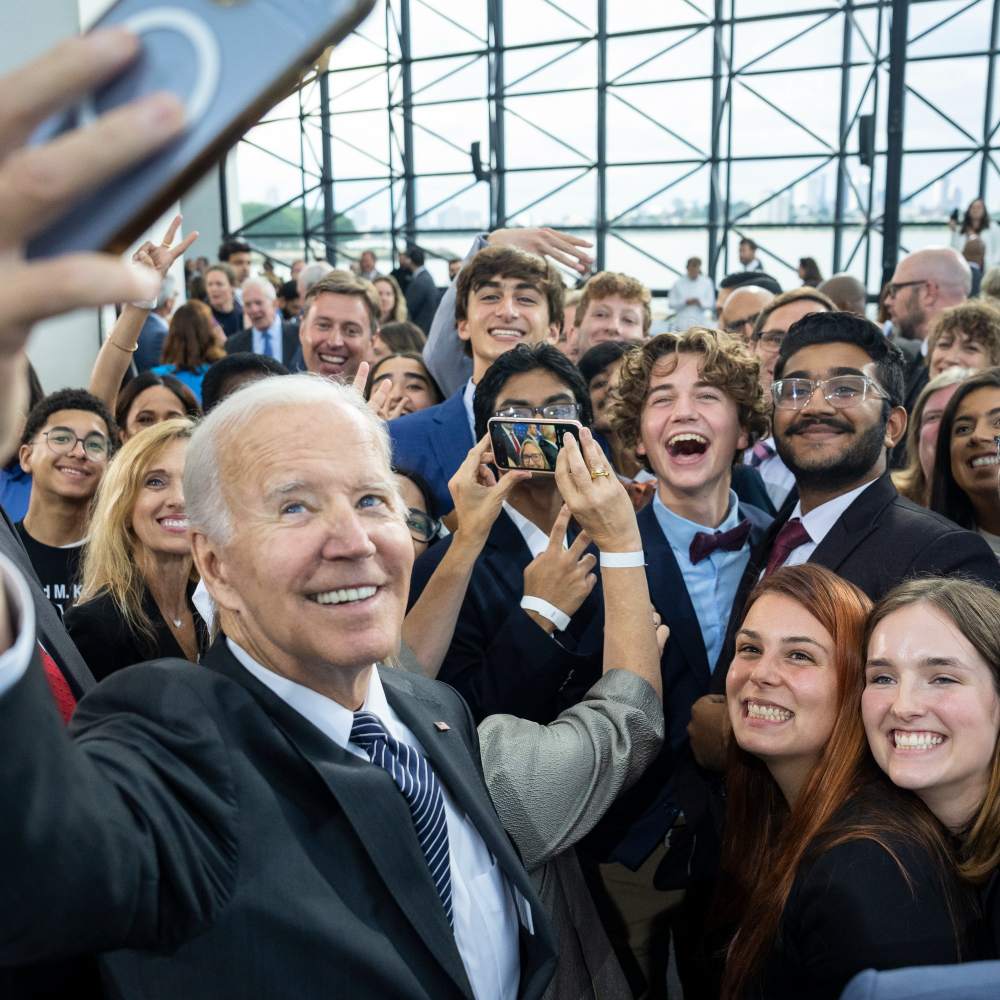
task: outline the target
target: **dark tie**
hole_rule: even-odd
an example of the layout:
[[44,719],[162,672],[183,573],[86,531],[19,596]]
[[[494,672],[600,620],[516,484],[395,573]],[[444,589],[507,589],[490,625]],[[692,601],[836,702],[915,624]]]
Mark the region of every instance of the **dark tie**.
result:
[[769,575],[783,564],[793,550],[812,540],[799,518],[792,518],[782,527],[775,538],[767,564],[764,575]]
[[776,454],[774,447],[764,441],[759,441],[753,445],[752,456],[749,464],[753,468],[758,468],[762,463]]
[[399,742],[389,735],[377,716],[369,712],[356,712],[349,740],[364,749],[373,763],[389,773],[410,808],[417,837],[427,862],[431,876],[443,904],[449,923],[453,923],[449,843],[443,793],[429,761],[412,746]]
[[699,532],[695,534],[690,545],[689,557],[692,564],[696,564],[719,549],[726,551],[737,551],[743,547],[751,531],[751,523],[745,519],[735,527],[725,532],[717,531],[713,533]]
[[274,358],[272,342],[273,340],[270,330],[265,330],[262,335],[263,353],[269,357]]

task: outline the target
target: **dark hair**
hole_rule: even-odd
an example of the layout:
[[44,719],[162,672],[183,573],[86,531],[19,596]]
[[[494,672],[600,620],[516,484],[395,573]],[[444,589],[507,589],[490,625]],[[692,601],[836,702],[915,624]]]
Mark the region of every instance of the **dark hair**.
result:
[[414,472],[409,469],[393,465],[392,470],[394,474],[405,478],[411,481],[423,495],[425,504],[425,513],[436,519],[440,516],[435,504],[434,492],[429,482],[419,473]]
[[248,352],[241,352],[226,356],[212,364],[204,375],[201,392],[203,409],[206,414],[233,391],[227,384],[233,379],[243,375],[252,374],[262,378],[274,375],[286,375],[290,372],[285,366],[272,357]]
[[286,300],[295,299],[299,297],[297,281],[293,280],[282,282],[277,292],[278,296]]
[[930,509],[948,518],[960,526],[972,530],[976,529],[975,511],[969,497],[956,482],[952,471],[951,452],[951,441],[956,412],[963,399],[974,391],[985,388],[1000,388],[1000,367],[994,367],[980,372],[962,382],[947,405],[940,420],[930,495]]
[[782,288],[775,278],[763,272],[748,271],[750,272],[738,272],[725,276],[719,283],[719,290],[730,290],[746,285],[754,285],[770,292],[775,295],[781,294]]
[[755,251],[758,249],[758,246],[754,240],[747,237],[742,237],[739,242],[739,246],[747,245]]
[[250,245],[244,241],[233,239],[224,241],[220,246],[218,255],[220,261],[227,262],[234,253],[252,253]]
[[382,358],[372,363],[364,393],[366,399],[370,398],[379,368],[391,359],[402,358],[418,363],[424,370],[430,389],[435,396],[435,402],[439,403],[445,398],[438,384],[427,367],[426,362],[421,353],[414,351],[398,351]]
[[488,420],[494,416],[497,400],[504,386],[512,376],[540,369],[548,371],[571,390],[580,411],[579,421],[588,428],[593,420],[589,391],[579,371],[565,355],[550,344],[543,343],[532,346],[521,344],[503,354],[493,362],[477,385],[473,403],[476,429],[476,439],[480,440],[486,433]]
[[820,312],[809,314],[792,324],[782,342],[774,369],[774,380],[781,380],[787,360],[797,351],[816,344],[849,343],[861,348],[875,364],[878,382],[888,395],[888,402],[891,407],[902,405],[905,391],[905,360],[901,351],[887,339],[878,326],[865,318],[847,312]]
[[407,321],[395,321],[382,324],[378,331],[378,337],[389,348],[392,353],[415,352],[422,352],[426,344],[427,338],[423,330],[414,323]]
[[[986,204],[985,199],[981,197],[974,198],[965,211],[960,229],[960,233],[963,235],[970,233],[977,233],[990,227],[990,218]],[[977,200],[983,203],[983,215],[980,230],[974,229],[971,217],[971,207]]]
[[806,285],[817,285],[822,282],[823,278],[817,263],[814,258],[808,257],[804,257],[799,259],[799,266],[804,272],[803,280]]
[[576,364],[587,386],[599,374],[630,351],[634,345],[618,341],[604,341],[588,349]]
[[119,427],[125,429],[129,412],[136,398],[146,389],[156,386],[161,386],[172,392],[181,404],[189,418],[196,419],[201,416],[202,410],[193,392],[181,381],[170,375],[156,375],[149,370],[140,374],[125,385],[119,393],[116,403],[115,419]]
[[214,362],[224,355],[224,351],[216,344],[213,329],[213,316],[209,307],[200,301],[190,301],[180,306],[171,317],[168,330],[161,352],[161,363],[173,365],[180,370],[196,372],[201,365]]
[[77,410],[93,413],[105,422],[112,448],[118,442],[118,426],[103,401],[85,390],[74,388],[66,388],[44,396],[32,406],[27,416],[21,442],[25,445],[32,440],[53,413],[62,410]]
[[37,373],[32,364],[29,361],[26,365],[26,376],[28,391],[28,411],[44,399],[45,393]]
[[406,251],[406,255],[415,266],[419,268],[425,264],[425,256],[423,250],[416,246],[409,246]]

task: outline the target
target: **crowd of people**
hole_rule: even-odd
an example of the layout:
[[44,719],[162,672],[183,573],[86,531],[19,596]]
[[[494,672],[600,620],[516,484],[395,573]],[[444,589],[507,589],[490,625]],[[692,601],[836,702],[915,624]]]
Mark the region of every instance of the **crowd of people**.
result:
[[[650,290],[630,274],[593,270],[586,241],[552,229],[501,229],[476,239],[439,294],[415,245],[384,275],[369,251],[349,270],[299,260],[283,282],[238,240],[203,259],[179,218],[126,262],[99,256],[27,261],[24,242],[98,177],[111,177],[174,135],[181,112],[170,102],[126,107],[53,144],[22,148],[26,127],[135,56],[129,36],[95,33],[27,65],[4,82],[18,108],[0,119],[0,205],[12,277],[1,289],[0,724],[9,741],[2,759],[0,996],[162,999],[182,997],[666,998],[675,975],[687,999],[871,997],[912,995],[912,976],[955,999],[1000,988],[1000,311],[974,285],[968,245],[992,232],[981,202],[954,231],[962,244],[906,254],[880,295],[881,322],[868,319],[868,291],[850,274],[822,279],[812,258],[801,259],[799,287],[783,289],[744,239],[738,269],[714,289],[693,256],[670,298],[677,329],[654,333]],[[24,354],[32,324],[70,308],[115,303],[121,307],[87,385],[44,393]],[[574,425],[556,444],[539,431],[519,470],[494,455],[490,421]],[[15,210],[12,193],[31,189],[35,214]],[[578,273],[580,287],[568,292],[557,263]],[[111,142],[132,121],[142,141]],[[184,295],[170,275],[184,258]]]

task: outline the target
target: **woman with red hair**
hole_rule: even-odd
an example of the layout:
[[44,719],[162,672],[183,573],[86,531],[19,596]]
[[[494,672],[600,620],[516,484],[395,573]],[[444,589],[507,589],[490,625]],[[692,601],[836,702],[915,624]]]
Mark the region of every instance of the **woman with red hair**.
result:
[[975,913],[971,898],[959,887],[942,830],[921,803],[898,792],[882,777],[868,750],[859,707],[864,684],[863,641],[871,602],[860,590],[820,566],[806,564],[780,570],[762,580],[750,597],[727,678],[727,703],[733,730],[727,770],[727,812],[720,898],[724,922],[735,930],[727,949],[722,998],[837,998],[853,975],[865,969],[952,963],[979,955],[971,942]]

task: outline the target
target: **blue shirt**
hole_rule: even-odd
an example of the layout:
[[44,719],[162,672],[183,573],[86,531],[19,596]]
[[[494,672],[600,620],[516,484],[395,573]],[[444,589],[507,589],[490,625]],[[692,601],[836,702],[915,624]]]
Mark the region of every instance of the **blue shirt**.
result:
[[201,402],[201,389],[204,376],[210,366],[206,363],[199,366],[195,371],[179,369],[176,365],[159,365],[151,369],[152,373],[160,376],[169,375],[174,377],[191,389],[200,405]]
[[749,561],[750,551],[749,539],[738,551],[716,550],[695,565],[690,560],[690,545],[697,532],[729,531],[740,523],[737,495],[730,489],[730,502],[727,516],[717,528],[699,525],[669,510],[662,502],[657,491],[653,501],[654,513],[675,557],[698,620],[708,660],[709,670],[713,671],[721,651],[730,614],[741,578]]
[[12,523],[22,521],[27,512],[32,488],[32,478],[30,474],[23,471],[20,465],[17,454],[8,465],[0,469],[0,504],[6,512]]

